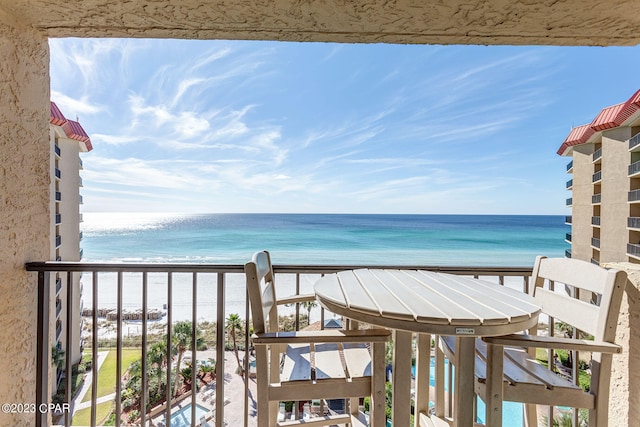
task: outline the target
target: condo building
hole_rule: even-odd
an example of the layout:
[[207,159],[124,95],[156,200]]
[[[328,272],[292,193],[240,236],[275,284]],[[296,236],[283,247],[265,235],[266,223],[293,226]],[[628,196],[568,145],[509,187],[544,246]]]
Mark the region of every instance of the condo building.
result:
[[[67,120],[55,103],[51,101],[50,112],[50,174],[51,178],[50,189],[50,259],[60,261],[80,261],[82,257],[80,224],[82,220],[80,209],[82,198],[80,191],[82,184],[80,173],[83,167],[79,154],[92,150],[91,140],[78,121]],[[81,360],[82,306],[82,289],[79,275],[72,275],[70,280],[64,275],[59,273],[50,278],[50,301],[55,302],[51,304],[50,321],[50,337],[52,348],[52,359],[55,352],[66,348],[66,332],[68,327],[71,341],[71,360],[73,365]],[[52,392],[56,389],[64,370],[59,369],[52,385]]]
[[566,218],[566,223],[570,225],[572,231],[566,235],[566,241],[571,245],[565,256],[597,263],[620,262],[640,263],[640,89],[626,101],[603,109],[590,123],[573,128],[558,150],[558,154],[572,158],[567,165],[567,173],[572,176],[566,183],[566,188],[571,192],[565,203],[572,211]]

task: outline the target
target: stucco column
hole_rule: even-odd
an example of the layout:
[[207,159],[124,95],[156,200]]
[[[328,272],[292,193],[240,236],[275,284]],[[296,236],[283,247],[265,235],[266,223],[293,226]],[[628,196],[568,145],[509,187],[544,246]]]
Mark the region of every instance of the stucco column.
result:
[[614,355],[611,376],[609,414],[609,427],[626,427],[637,426],[640,419],[640,356],[640,296],[640,265],[629,263],[607,263],[602,266],[626,271],[629,279],[622,302],[617,326],[616,343],[623,347],[623,355]]
[[[48,128],[50,90],[49,85],[49,51],[47,38],[20,22],[16,17],[8,15],[0,10],[0,302],[0,403],[35,403],[36,363],[37,274],[24,271],[25,261],[47,260],[49,252],[49,155]],[[33,426],[35,414],[7,414],[0,410],[0,426]]]

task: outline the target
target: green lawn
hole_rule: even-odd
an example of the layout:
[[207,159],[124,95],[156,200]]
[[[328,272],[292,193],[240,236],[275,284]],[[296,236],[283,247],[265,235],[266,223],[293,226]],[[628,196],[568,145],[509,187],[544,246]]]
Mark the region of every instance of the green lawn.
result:
[[[97,397],[105,396],[114,392],[116,383],[116,350],[110,350],[98,373],[97,390]],[[141,348],[127,348],[122,350],[122,373],[124,373],[132,362],[141,357]],[[91,388],[85,395],[82,401],[85,402],[91,400]]]
[[[91,408],[86,408],[80,410],[75,413],[72,422],[72,426],[86,426],[91,425]],[[110,414],[113,403],[112,401],[108,401],[97,405],[96,408],[96,424],[98,425]]]

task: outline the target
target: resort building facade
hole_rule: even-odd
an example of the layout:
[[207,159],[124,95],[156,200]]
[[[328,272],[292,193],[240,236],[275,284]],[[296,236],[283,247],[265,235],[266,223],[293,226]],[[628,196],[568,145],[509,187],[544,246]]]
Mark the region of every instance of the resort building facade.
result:
[[567,172],[571,177],[565,185],[570,194],[565,203],[572,213],[566,217],[566,221],[572,228],[565,238],[572,248],[565,253],[570,257],[598,263],[623,262],[640,263],[640,89],[626,101],[603,109],[590,123],[573,128],[558,150],[559,155],[571,157],[571,161],[567,164]]
[[[83,167],[79,154],[92,150],[91,140],[79,122],[67,119],[54,102],[51,102],[50,125],[50,191],[51,195],[49,208],[50,214],[50,260],[63,261],[80,261],[82,257],[80,224],[82,220],[80,209],[82,198],[80,191],[82,184],[80,173]],[[51,345],[59,350],[66,349],[66,331],[68,327],[71,343],[71,361],[73,365],[81,360],[82,306],[82,289],[80,283],[80,275],[72,275],[69,281],[65,275],[59,273],[50,278],[50,299],[51,303],[50,314],[50,335]],[[55,374],[56,381],[52,381],[52,388],[56,387],[60,380],[62,369]]]

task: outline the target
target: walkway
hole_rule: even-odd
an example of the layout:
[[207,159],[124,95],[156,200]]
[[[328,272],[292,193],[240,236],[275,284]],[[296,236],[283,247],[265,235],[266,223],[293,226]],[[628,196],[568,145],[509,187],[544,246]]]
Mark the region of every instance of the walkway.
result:
[[[91,400],[86,402],[82,402],[85,395],[90,392],[94,372],[97,373],[108,355],[109,351],[101,351],[97,353],[97,367],[93,367],[91,371],[86,373],[83,385],[79,392],[77,394],[71,405],[71,415],[75,414],[75,411],[92,406],[91,405]],[[105,402],[114,399],[116,393],[113,393],[106,396],[101,397],[97,399],[97,403]]]

